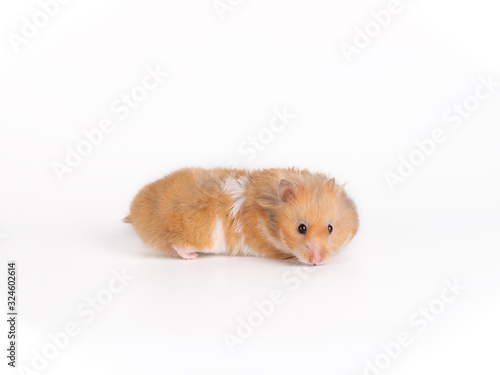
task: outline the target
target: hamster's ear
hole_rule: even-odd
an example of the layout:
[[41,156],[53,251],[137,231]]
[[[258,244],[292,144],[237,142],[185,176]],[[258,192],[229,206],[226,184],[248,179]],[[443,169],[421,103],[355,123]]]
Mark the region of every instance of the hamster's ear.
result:
[[334,178],[332,178],[327,181],[327,185],[334,193],[338,195],[342,194],[343,191],[344,193],[345,187],[348,184],[346,183],[345,183],[339,186],[340,185],[336,185],[336,182]]
[[296,194],[297,190],[297,184],[294,182],[289,180],[283,179],[281,179],[279,184],[278,187],[278,194],[282,201],[287,202],[294,198]]

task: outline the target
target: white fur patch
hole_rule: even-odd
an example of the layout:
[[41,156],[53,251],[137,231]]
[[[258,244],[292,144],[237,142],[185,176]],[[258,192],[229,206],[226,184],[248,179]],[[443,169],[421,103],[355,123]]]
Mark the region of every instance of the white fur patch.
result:
[[231,208],[232,215],[237,216],[241,210],[245,200],[244,194],[248,180],[248,179],[245,175],[237,179],[231,176],[225,179],[222,186],[224,191],[232,197],[233,201]]
[[215,222],[214,229],[212,235],[213,246],[204,252],[210,253],[219,254],[224,254],[228,253],[228,250],[225,238],[225,235],[222,220],[217,218]]
[[346,246],[351,239],[352,239],[353,235],[354,234],[350,233],[347,238],[338,249],[341,249]]
[[[228,254],[229,252],[225,239],[225,235],[222,220],[216,218],[214,228],[212,234],[212,239],[213,245],[209,248],[198,249],[196,248],[190,247],[179,249],[182,251],[189,253],[195,253],[199,252],[201,253],[224,254]],[[173,246],[176,251],[182,256],[179,251],[177,246]]]
[[235,227],[235,231],[237,234],[241,234],[242,233],[242,229],[241,224],[239,220],[237,220]]
[[248,246],[246,244],[244,240],[243,236],[241,236],[238,243],[237,248],[237,255],[250,256],[260,256],[255,251]]
[[261,221],[259,224],[259,228],[261,232],[267,241],[269,242],[276,248],[283,251],[288,251],[288,249],[285,244],[272,236],[269,232],[264,222]]

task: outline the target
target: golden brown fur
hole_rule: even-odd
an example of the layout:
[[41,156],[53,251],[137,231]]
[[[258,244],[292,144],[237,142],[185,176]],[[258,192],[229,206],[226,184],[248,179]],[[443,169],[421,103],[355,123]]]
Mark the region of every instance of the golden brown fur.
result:
[[[197,253],[209,252],[232,254],[249,254],[279,258],[297,257],[303,263],[318,264],[327,260],[333,252],[348,242],[356,234],[358,227],[358,218],[355,206],[342,187],[322,174],[296,169],[270,169],[251,171],[232,169],[217,169],[186,168],[177,171],[144,187],[132,202],[130,214],[124,221],[131,223],[138,234],[149,245],[172,254],[178,254],[186,259],[193,259]],[[297,229],[303,223],[308,231],[303,234]],[[334,229],[329,233],[328,225]]]

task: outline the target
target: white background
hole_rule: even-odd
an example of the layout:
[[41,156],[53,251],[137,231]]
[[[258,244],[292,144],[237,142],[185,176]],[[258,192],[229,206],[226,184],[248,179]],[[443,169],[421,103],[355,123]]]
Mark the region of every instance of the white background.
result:
[[[31,19],[41,6],[35,1],[3,2],[0,8],[1,41],[0,46],[0,188],[1,280],[6,280],[7,259],[18,261],[18,364],[31,367],[35,351],[42,352],[50,343],[50,335],[64,330],[69,321],[78,324],[80,333],[52,358],[40,374],[138,374],[151,373],[191,375],[366,374],[366,363],[384,355],[382,345],[394,341],[402,331],[410,333],[411,341],[381,374],[497,373],[500,344],[499,161],[500,86],[455,130],[442,119],[445,113],[474,93],[481,76],[500,81],[500,62],[498,9],[494,1],[422,0],[404,3],[388,24],[349,64],[339,45],[353,42],[356,28],[364,29],[373,12],[388,8],[385,1],[244,1],[219,17],[211,1],[77,1],[67,3],[16,53],[7,35],[21,32],[24,17]],[[361,228],[353,242],[326,265],[317,268],[292,291],[288,276],[300,270],[295,263],[256,258],[204,256],[193,262],[167,258],[146,250],[130,226],[121,222],[134,195],[142,186],[178,168],[188,166],[225,166],[230,160],[245,168],[298,166],[327,173],[348,184],[347,189],[359,206]],[[446,130],[447,140],[392,191],[383,175],[397,171],[400,156],[408,158],[418,140],[428,138],[437,126]],[[284,301],[231,354],[224,340],[225,331],[234,334],[240,321],[256,310],[252,302],[268,299],[275,288],[284,293]],[[75,148],[84,138],[81,131],[97,128],[103,118],[112,118],[114,129],[59,183],[51,164],[65,162],[68,147]],[[158,66],[170,74],[123,120],[112,109],[112,103],[141,84],[148,68]],[[274,109],[285,109],[297,116],[250,160],[238,147],[270,125]],[[77,307],[104,291],[116,270],[135,277],[88,323]],[[439,306],[440,291],[456,279],[465,289],[420,332],[408,319],[422,307]],[[2,325],[0,340],[3,354],[7,345],[7,325]],[[2,354],[2,373],[8,367]]]

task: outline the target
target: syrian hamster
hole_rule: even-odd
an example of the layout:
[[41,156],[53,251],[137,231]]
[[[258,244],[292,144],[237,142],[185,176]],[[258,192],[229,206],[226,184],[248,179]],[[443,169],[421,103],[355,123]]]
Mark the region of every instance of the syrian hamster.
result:
[[136,232],[146,244],[172,255],[176,254],[185,259],[194,259],[201,253],[262,256],[283,259],[296,257],[303,264],[316,265],[326,262],[333,252],[347,244],[357,232],[359,223],[356,206],[346,193],[343,186],[337,185],[334,179],[322,174],[294,168],[251,170],[218,168],[214,169],[186,168],[174,172],[144,187],[132,201],[129,215],[123,220],[132,224]]

